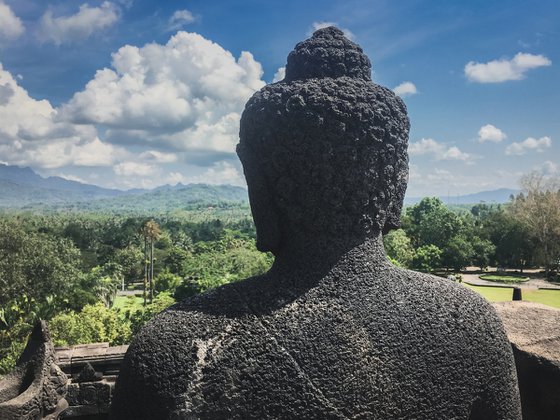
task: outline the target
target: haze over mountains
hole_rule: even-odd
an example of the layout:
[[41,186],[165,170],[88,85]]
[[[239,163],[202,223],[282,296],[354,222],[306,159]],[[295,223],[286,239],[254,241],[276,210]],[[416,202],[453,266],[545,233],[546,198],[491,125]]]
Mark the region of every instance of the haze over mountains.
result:
[[98,211],[103,210],[132,210],[143,209],[166,210],[188,206],[201,205],[214,205],[220,203],[248,203],[247,191],[243,188],[229,185],[183,184],[161,186],[151,190],[135,189],[125,191],[100,187],[58,177],[43,178],[31,169],[5,165],[0,164],[0,208],[27,208],[38,209],[44,207],[56,208],[77,207],[84,210]]
[[[94,211],[105,210],[134,210],[139,209],[170,210],[187,206],[208,205],[215,205],[219,203],[240,203],[247,204],[248,198],[246,189],[229,185],[183,184],[161,186],[151,190],[135,189],[126,191],[104,188],[58,177],[43,178],[28,167],[24,168],[0,164],[0,208],[12,209],[25,208],[38,209],[44,207],[56,208],[77,207],[81,209]],[[516,194],[517,190],[503,188],[496,190],[458,196],[441,196],[442,201],[447,204],[473,204],[481,202],[492,203],[507,203],[511,195]],[[422,197],[406,197],[405,204],[411,205],[420,201]]]

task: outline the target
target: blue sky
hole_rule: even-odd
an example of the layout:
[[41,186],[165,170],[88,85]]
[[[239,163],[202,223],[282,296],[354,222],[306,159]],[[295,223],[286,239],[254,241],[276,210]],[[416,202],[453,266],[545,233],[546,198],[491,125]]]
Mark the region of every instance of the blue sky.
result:
[[551,176],[560,175],[560,2],[551,0],[529,1],[379,1],[375,0],[317,1],[212,1],[74,0],[54,1],[0,0],[0,162],[33,168],[43,175],[55,175],[113,188],[152,187],[166,183],[193,182],[244,184],[241,167],[234,153],[240,114],[247,99],[259,88],[281,76],[286,57],[296,43],[308,37],[315,28],[334,23],[364,48],[372,61],[374,82],[393,88],[406,102],[411,120],[409,196],[457,195],[503,187],[516,188],[520,175],[535,170]]

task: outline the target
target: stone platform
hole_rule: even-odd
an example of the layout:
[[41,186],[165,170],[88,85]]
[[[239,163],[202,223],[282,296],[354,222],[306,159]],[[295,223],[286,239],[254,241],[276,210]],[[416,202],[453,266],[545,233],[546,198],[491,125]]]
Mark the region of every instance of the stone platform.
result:
[[107,418],[113,394],[115,383],[124,355],[128,349],[127,345],[110,347],[108,343],[94,343],[67,347],[61,347],[55,348],[55,356],[57,365],[69,378],[65,399],[68,403],[68,407],[60,415],[59,419],[78,419],[99,420]]
[[503,322],[513,349],[518,377],[522,403],[523,416],[525,420],[533,420],[559,419],[560,413],[560,310],[537,303],[518,301],[493,303]]

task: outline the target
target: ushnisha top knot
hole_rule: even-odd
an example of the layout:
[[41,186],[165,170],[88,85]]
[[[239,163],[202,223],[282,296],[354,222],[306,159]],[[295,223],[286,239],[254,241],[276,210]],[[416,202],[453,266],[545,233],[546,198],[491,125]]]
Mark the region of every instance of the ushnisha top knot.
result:
[[367,81],[371,81],[371,63],[369,59],[363,52],[361,47],[348,39],[340,29],[332,26],[315,31],[311,38],[297,44],[293,51],[289,55],[287,61],[285,81],[318,78],[337,78],[346,76]]

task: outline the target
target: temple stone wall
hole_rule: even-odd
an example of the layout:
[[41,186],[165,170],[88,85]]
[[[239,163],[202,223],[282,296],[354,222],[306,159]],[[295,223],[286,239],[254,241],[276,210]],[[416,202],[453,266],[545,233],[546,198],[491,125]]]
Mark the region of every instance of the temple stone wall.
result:
[[520,301],[495,303],[494,306],[498,312],[503,322],[513,349],[517,371],[522,402],[523,418],[527,420],[552,420],[560,418],[560,310],[536,303]]

